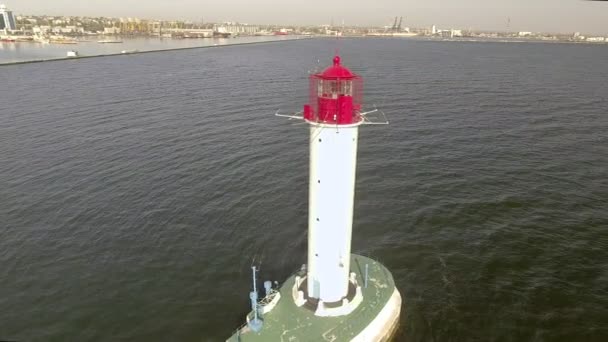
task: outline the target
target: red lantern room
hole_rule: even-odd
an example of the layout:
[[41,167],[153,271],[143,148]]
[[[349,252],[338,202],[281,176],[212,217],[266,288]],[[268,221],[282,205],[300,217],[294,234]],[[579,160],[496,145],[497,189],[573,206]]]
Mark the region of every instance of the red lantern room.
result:
[[359,113],[362,106],[361,100],[362,96],[362,78],[341,65],[339,56],[335,56],[333,60],[333,66],[329,67],[322,72],[310,76],[310,95],[309,104],[304,106],[303,116],[307,121],[327,124],[346,125],[358,123],[361,119]]

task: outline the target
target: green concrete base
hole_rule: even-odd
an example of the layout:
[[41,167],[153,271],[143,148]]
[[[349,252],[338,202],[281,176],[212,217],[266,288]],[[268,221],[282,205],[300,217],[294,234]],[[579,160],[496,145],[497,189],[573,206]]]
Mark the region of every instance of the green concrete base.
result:
[[[316,316],[314,311],[304,305],[299,307],[295,303],[293,297],[293,289],[296,276],[304,277],[304,273],[297,273],[288,278],[279,290],[281,298],[272,310],[263,315],[263,329],[257,333],[252,331],[245,325],[238,329],[227,341],[233,342],[282,341],[296,342],[309,341],[326,341],[330,342],[345,341],[359,341],[363,342],[388,341],[395,332],[398,326],[401,304],[401,296],[396,288],[391,274],[386,267],[374,260],[361,256],[352,254],[351,259],[351,271],[356,274],[357,283],[361,286],[363,300],[350,314],[336,317],[322,317]],[[368,280],[367,287],[364,286],[366,263],[368,266]]]

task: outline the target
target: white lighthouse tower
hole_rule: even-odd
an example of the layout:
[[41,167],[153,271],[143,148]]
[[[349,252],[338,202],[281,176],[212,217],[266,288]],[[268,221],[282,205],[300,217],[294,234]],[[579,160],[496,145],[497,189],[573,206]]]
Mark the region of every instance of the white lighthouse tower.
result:
[[358,114],[361,106],[362,79],[341,65],[340,57],[336,56],[333,61],[333,65],[321,73],[312,75],[310,79],[310,103],[304,107],[304,118],[310,125],[310,163],[307,295],[326,303],[340,302],[348,295],[355,181],[358,139],[358,130],[364,119]]
[[377,261],[351,253],[351,245],[358,139],[358,129],[362,125],[388,122],[372,122],[367,115],[378,111],[362,112],[362,78],[341,65],[341,57],[335,56],[332,65],[321,72],[310,76],[310,97],[302,112],[294,115],[277,115],[306,121],[310,127],[309,215],[308,232],[308,262],[301,270],[289,278],[279,288],[271,288],[271,282],[266,282],[266,296],[258,301],[255,267],[253,273],[252,311],[247,317],[247,324],[237,330],[228,341],[352,341],[361,342],[386,341],[394,334],[398,326],[401,306],[401,297],[390,272]]

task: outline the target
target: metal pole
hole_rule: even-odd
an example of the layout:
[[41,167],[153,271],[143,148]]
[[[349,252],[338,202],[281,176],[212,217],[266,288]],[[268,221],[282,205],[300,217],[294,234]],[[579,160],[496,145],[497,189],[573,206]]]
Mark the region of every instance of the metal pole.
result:
[[367,288],[368,286],[368,270],[369,266],[367,263],[365,266],[365,272],[364,287]]
[[252,309],[254,313],[254,318],[248,322],[248,327],[254,331],[254,332],[258,332],[262,330],[263,323],[261,319],[259,319],[258,310],[258,293],[256,289],[257,288],[256,281],[256,267],[252,266],[253,290],[250,294],[251,303],[252,305]]
[[256,267],[252,266],[253,287],[253,293],[256,293],[255,300],[252,300],[252,308],[254,312],[254,319],[257,323],[258,318],[257,301],[256,280]]
[[252,266],[252,270],[253,284],[253,291],[256,292],[256,266]]

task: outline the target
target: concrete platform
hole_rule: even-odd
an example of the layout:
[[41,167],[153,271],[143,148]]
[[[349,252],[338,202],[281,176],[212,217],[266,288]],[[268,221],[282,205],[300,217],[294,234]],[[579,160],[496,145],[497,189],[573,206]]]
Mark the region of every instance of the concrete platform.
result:
[[[388,269],[378,262],[369,258],[351,254],[351,271],[356,274],[357,281],[361,288],[363,299],[359,305],[348,315],[333,317],[318,317],[313,310],[305,306],[297,306],[293,298],[293,289],[296,276],[304,277],[305,273],[297,273],[288,278],[282,285],[279,290],[281,298],[271,311],[263,315],[263,329],[257,333],[252,331],[245,325],[236,331],[227,341],[232,342],[287,341],[291,342],[314,341],[336,342],[341,341],[373,342],[378,341],[388,341],[396,331],[398,326],[402,299],[395,286],[393,278]],[[364,286],[366,263],[368,267],[368,285]]]

